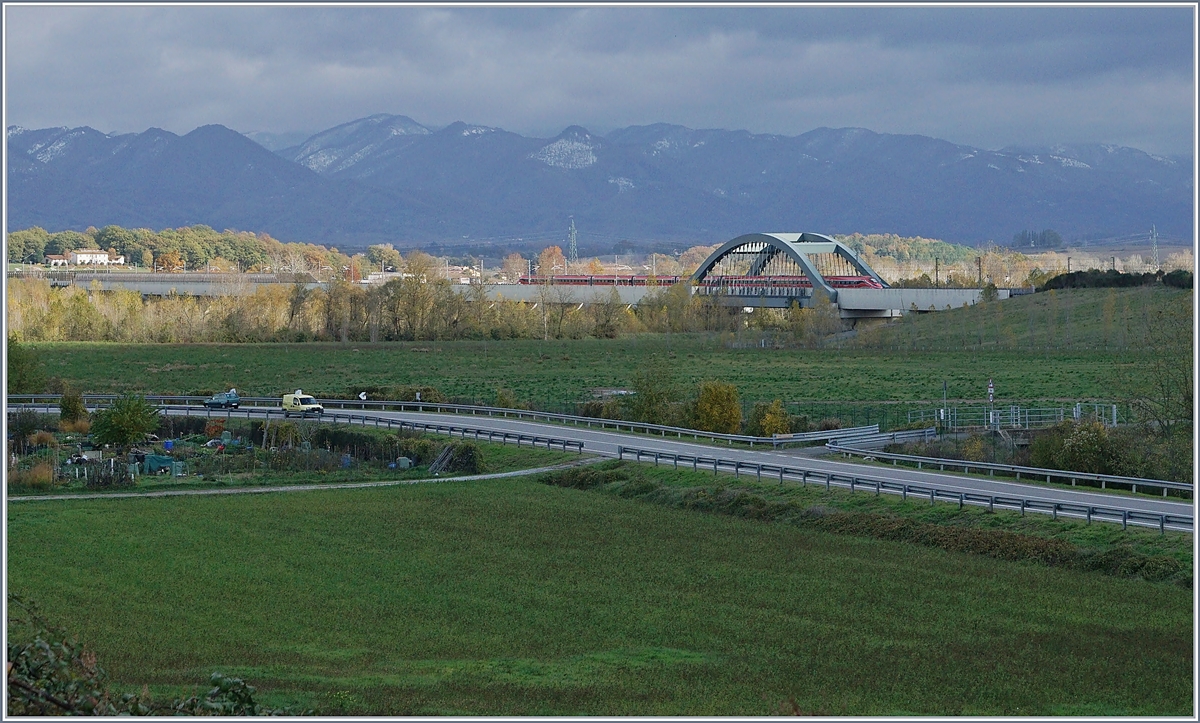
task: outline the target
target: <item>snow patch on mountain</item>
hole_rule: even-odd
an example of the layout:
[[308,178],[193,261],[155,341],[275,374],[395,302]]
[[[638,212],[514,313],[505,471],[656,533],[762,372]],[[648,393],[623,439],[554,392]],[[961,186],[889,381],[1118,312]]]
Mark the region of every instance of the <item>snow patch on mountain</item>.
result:
[[76,131],[61,137],[53,143],[46,147],[35,155],[36,159],[44,164],[48,163],[52,160],[62,155],[73,138],[83,135],[83,131]]
[[1146,154],[1154,160],[1164,164],[1173,166],[1177,165],[1175,161],[1169,158],[1153,154]]
[[1067,157],[1052,155],[1051,158],[1058,161],[1064,167],[1083,168],[1090,170],[1091,166],[1083,162]]
[[608,183],[616,185],[619,193],[634,189],[636,187],[632,180],[624,177],[618,177],[616,178],[609,178]]
[[564,138],[553,142],[533,153],[528,157],[542,162],[549,166],[567,169],[581,169],[594,165],[597,161],[593,146],[587,143]]
[[302,159],[300,162],[312,170],[317,172],[321,172],[340,159],[341,155],[335,151],[326,149],[322,149]]
[[12,138],[21,135],[29,130],[20,126],[14,125],[7,128],[7,138]]
[[337,166],[334,170],[341,171],[349,168],[364,158],[375,150],[381,144],[370,144],[361,149],[348,157]]
[[476,126],[472,126],[462,130],[462,136],[466,137],[474,135],[481,135],[495,132],[496,129],[487,127]]

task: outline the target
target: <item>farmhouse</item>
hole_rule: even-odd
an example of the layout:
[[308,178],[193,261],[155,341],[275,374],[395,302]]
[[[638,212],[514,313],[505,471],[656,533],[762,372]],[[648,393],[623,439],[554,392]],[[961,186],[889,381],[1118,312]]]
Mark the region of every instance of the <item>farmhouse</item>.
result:
[[124,256],[118,255],[114,253],[97,249],[81,249],[68,252],[69,263],[75,265],[124,265],[125,261]]
[[52,267],[59,266],[67,266],[70,262],[66,255],[57,255],[51,254],[45,256],[47,264]]

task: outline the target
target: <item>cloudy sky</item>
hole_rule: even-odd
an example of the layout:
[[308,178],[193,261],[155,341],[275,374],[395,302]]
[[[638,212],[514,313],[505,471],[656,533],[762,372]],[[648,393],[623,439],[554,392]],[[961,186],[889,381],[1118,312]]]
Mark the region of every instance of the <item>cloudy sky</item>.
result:
[[675,8],[619,7],[512,8],[390,7],[20,7],[5,5],[5,122],[32,128],[87,125],[109,133],[160,127],[180,134],[214,122],[245,132],[313,132],[375,113],[403,114],[434,128],[459,120],[547,138],[576,123],[600,134],[619,127],[657,122],[794,135],[819,127],[863,127],[880,132],[922,134],[985,148],[1083,142],[1116,143],[1162,154],[1194,154],[1194,12],[1192,7],[950,8]]

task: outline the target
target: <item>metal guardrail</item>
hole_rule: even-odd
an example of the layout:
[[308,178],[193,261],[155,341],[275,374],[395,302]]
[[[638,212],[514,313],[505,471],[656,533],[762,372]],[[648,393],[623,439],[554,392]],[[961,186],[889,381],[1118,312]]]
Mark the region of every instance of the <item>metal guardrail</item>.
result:
[[[865,426],[768,437],[717,433],[663,425],[507,408],[427,402],[343,400],[339,399],[317,399],[323,406],[333,408],[350,408],[464,414],[508,417],[600,427],[667,436],[702,438],[719,441],[766,445],[776,448],[787,444],[824,441],[878,432],[878,424]],[[209,398],[204,396],[164,395],[146,395],[145,400],[162,405],[191,405]],[[281,399],[274,397],[241,397],[241,405],[251,407],[279,407]],[[26,398],[32,403],[45,402],[49,413],[49,403],[55,403],[62,395],[8,395],[9,405]],[[85,402],[105,402],[117,399],[120,395],[83,395]]]
[[1194,531],[1194,517],[1112,507],[1071,503],[1035,498],[965,492],[923,484],[915,484],[780,465],[755,463],[714,457],[683,455],[632,447],[618,446],[618,460],[628,455],[641,463],[644,457],[652,458],[656,466],[662,462],[671,462],[677,469],[680,463],[691,464],[693,471],[712,469],[714,475],[721,471],[732,471],[738,478],[743,471],[754,473],[760,482],[764,474],[778,478],[780,485],[787,480],[798,480],[805,486],[812,480],[816,483],[823,482],[827,490],[834,486],[848,489],[853,493],[860,489],[873,490],[877,496],[883,492],[900,495],[905,501],[910,496],[929,499],[931,505],[940,500],[958,503],[961,510],[964,505],[987,506],[990,512],[997,508],[1019,510],[1023,516],[1027,510],[1053,515],[1056,520],[1060,513],[1086,519],[1089,525],[1094,518],[1099,521],[1120,522],[1124,530],[1131,524],[1158,528],[1164,534],[1168,526]]
[[[1023,473],[1030,477],[1045,477],[1048,483],[1052,478],[1069,479],[1074,486],[1077,480],[1099,481],[1103,490],[1110,484],[1129,485],[1136,494],[1138,486],[1161,488],[1166,498],[1168,488],[1194,492],[1194,484],[1151,479],[1083,472],[1049,469],[944,458],[938,458],[882,452],[842,445],[839,441],[826,444],[827,449],[850,455],[866,456],[898,462],[915,462],[918,469],[923,469],[925,465],[936,465],[943,471],[948,467],[953,470],[961,468],[965,474],[972,469],[1014,474],[1019,481]],[[848,445],[858,440],[847,440]]]
[[834,449],[833,445],[840,449],[842,444],[853,444],[862,447],[873,445],[883,446],[889,444],[916,441],[927,441],[936,437],[936,428],[900,431],[887,433],[868,434],[831,440],[826,444],[826,448]]

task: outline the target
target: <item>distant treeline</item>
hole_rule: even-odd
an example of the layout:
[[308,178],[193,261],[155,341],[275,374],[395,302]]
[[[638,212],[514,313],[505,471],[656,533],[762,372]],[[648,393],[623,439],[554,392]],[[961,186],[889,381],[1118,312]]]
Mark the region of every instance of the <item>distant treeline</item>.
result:
[[1152,285],[1160,283],[1173,288],[1188,289],[1193,288],[1193,273],[1185,270],[1176,270],[1165,274],[1161,272],[1149,272],[1140,274],[1119,272],[1114,270],[1101,271],[1093,269],[1062,274],[1049,279],[1039,290],[1078,288],[1122,288]]
[[1028,230],[1024,230],[1014,235],[1013,242],[1013,248],[1060,248],[1063,244],[1063,239],[1057,232],[1051,229],[1046,229],[1040,232],[1036,232]]
[[890,257],[902,262],[907,261],[931,261],[936,258],[947,264],[951,264],[965,262],[979,255],[979,250],[968,246],[920,237],[904,237],[894,234],[856,234],[833,236],[857,253],[885,257]]

